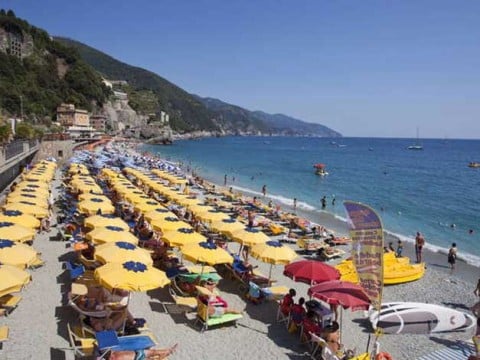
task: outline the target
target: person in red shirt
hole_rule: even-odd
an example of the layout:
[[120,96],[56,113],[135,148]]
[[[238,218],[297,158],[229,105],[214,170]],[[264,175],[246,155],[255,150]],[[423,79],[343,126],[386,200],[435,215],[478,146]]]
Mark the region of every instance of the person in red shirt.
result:
[[294,297],[296,296],[296,292],[295,289],[290,289],[288,294],[286,294],[282,300],[281,305],[281,312],[286,316],[288,316],[292,307],[294,303]]

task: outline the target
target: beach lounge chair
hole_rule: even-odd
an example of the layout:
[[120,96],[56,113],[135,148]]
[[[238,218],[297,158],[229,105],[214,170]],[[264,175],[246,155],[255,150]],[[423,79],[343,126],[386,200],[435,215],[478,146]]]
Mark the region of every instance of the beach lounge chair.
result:
[[76,283],[72,283],[71,290],[68,295],[68,304],[75,310],[80,314],[91,317],[95,317],[102,318],[108,316],[108,311],[105,309],[101,310],[91,309],[93,310],[88,310],[78,304],[81,299],[86,300],[94,298],[91,290],[89,295],[89,290],[85,284]]
[[84,335],[81,335],[79,330],[75,329],[75,330],[71,327],[69,323],[67,323],[67,327],[68,331],[70,346],[74,353],[75,358],[82,358],[89,357],[93,356],[96,341],[94,337],[88,337]]
[[[168,290],[170,295],[174,301],[176,306],[181,307],[179,308],[185,309],[185,312],[188,312],[195,311],[197,307],[197,299],[194,297],[190,296],[184,297],[186,296],[179,296],[172,287],[169,287]],[[165,308],[165,304],[163,304],[164,306]]]
[[135,351],[148,349],[158,344],[152,335],[146,334],[124,336],[118,337],[116,332],[111,330],[106,331],[95,332],[95,335],[97,346],[100,356],[96,358],[98,360],[107,358],[109,353],[113,350],[116,351]]
[[3,343],[4,342],[8,340],[9,336],[9,330],[8,326],[0,326],[0,349],[2,349]]
[[0,308],[4,309],[5,311],[5,315],[7,315],[11,313],[18,305],[22,298],[21,296],[10,295],[6,295],[2,297],[0,297]]
[[[240,314],[232,314],[228,313],[218,317],[210,317],[208,309],[209,308],[210,300],[208,300],[206,305],[198,296],[197,299],[197,316],[194,325],[199,321],[202,325],[201,332],[208,330],[209,327],[229,323],[233,323],[236,327],[236,321],[242,318],[244,316]],[[212,294],[208,289],[198,286],[197,285],[197,290],[199,295],[209,299]]]

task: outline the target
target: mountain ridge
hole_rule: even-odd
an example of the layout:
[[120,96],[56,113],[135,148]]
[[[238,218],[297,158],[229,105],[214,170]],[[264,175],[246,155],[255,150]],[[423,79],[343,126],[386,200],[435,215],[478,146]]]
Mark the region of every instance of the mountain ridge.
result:
[[[271,134],[282,135],[339,137],[341,134],[321,124],[311,123],[282,114],[268,114],[260,110],[253,111],[209,97],[203,97],[190,93],[157,74],[145,69],[127,64],[108,55],[96,49],[75,40],[56,36],[56,40],[73,47],[78,51],[82,59],[107,78],[111,80],[126,80],[135,91],[152,91],[157,96],[158,104],[154,112],[165,111],[170,115],[173,129],[182,132],[205,130],[212,131],[218,134],[251,135],[267,135]],[[275,123],[278,118],[282,120],[282,127]]]

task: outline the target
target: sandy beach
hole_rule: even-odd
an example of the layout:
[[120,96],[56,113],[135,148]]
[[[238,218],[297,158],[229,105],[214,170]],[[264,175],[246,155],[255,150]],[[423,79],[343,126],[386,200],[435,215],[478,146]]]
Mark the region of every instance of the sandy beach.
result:
[[[218,287],[231,307],[245,310],[244,317],[238,323],[238,327],[228,326],[200,332],[198,327],[193,327],[192,315],[187,315],[174,306],[166,288],[132,294],[129,309],[134,316],[146,318],[149,329],[156,335],[160,348],[179,343],[178,350],[169,359],[251,359],[259,357],[265,359],[294,359],[309,358],[307,346],[300,343],[299,334],[290,334],[282,323],[276,323],[277,303],[271,302],[255,305],[247,301],[238,288],[239,283],[229,279],[222,279]],[[57,229],[53,226],[50,232],[38,235],[34,242],[34,247],[41,252],[46,265],[32,272],[33,281],[22,292],[22,302],[9,316],[1,319],[0,323],[10,327],[10,338],[0,351],[0,359],[73,359],[73,353],[69,346],[66,324],[74,320],[77,314],[65,303],[65,295],[69,288],[69,280],[62,263],[71,256],[71,250],[62,242],[56,240]],[[427,270],[423,278],[413,283],[384,287],[384,301],[412,301],[439,304],[465,311],[475,303],[474,288],[480,273],[478,268],[459,262],[454,274],[450,276],[445,255],[426,251],[425,255]],[[394,359],[416,359],[430,352],[470,340],[471,332],[427,335],[384,335],[379,339],[382,350],[390,353]],[[357,353],[365,351],[371,330],[363,318],[363,312],[352,312],[344,310],[342,324],[342,338],[347,348],[356,348]],[[308,285],[297,283],[282,275],[283,266],[274,266],[272,276],[278,283],[297,290],[298,297],[307,295]],[[330,222],[326,226],[339,234],[349,234],[344,226]],[[57,197],[62,178],[58,169],[52,188]],[[262,273],[268,274],[270,265],[252,259]],[[406,244],[404,254],[413,259],[413,246]],[[230,242],[229,249],[237,252],[237,244]],[[322,217],[311,220],[322,224]]]

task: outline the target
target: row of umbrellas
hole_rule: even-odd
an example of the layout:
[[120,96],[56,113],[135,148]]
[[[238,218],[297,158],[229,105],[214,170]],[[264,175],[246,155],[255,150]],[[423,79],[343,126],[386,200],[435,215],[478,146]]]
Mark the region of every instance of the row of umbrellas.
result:
[[48,217],[49,198],[50,194],[49,189],[50,183],[54,176],[56,167],[55,162],[43,160],[37,163],[27,172],[22,175],[22,181],[17,184],[11,193],[7,196],[6,203],[3,207],[0,216],[0,297],[9,294],[21,291],[23,287],[31,281],[31,275],[24,269],[40,262],[37,251],[32,247],[23,243],[34,239],[36,229],[40,228],[40,219]]
[[[234,258],[226,251],[212,243],[208,242],[204,236],[194,231],[190,224],[180,221],[172,212],[160,206],[143,214],[145,218],[150,221],[154,229],[161,229],[163,233],[163,239],[169,242],[170,246],[176,246],[180,247],[184,258],[195,263],[202,263],[212,265],[223,263],[232,263]],[[287,264],[296,257],[296,253],[288,247],[276,241],[270,241],[266,235],[257,230],[251,229],[247,229],[242,225],[239,231],[245,232],[252,237],[259,236],[264,236],[263,240],[258,242],[258,246],[253,246],[252,251],[252,256],[271,264]],[[115,172],[107,171],[103,173],[111,179],[116,191],[121,191],[123,187],[129,186],[131,183]],[[126,172],[136,177],[145,184],[152,185],[153,183],[158,184],[153,177],[134,169],[125,169]],[[223,225],[227,225],[231,219],[224,213],[222,213]],[[202,208],[202,204],[197,204],[198,207]],[[253,240],[251,244],[256,243]],[[237,239],[241,238],[240,234]]]
[[[149,252],[137,246],[138,239],[128,231],[129,227],[123,220],[110,213],[103,213],[92,215],[84,219],[84,226],[92,230],[86,234],[86,238],[96,244],[94,255],[95,259],[103,264],[94,271],[94,278],[99,284],[111,291],[115,289],[122,289],[130,291],[144,291],[164,286],[170,282],[163,271],[158,270],[152,266],[153,262]],[[80,211],[89,214],[96,213],[96,209],[88,207],[85,202],[95,202],[95,199],[101,199],[106,203],[111,203],[109,199],[103,195],[100,187],[94,188],[97,184],[89,174],[88,170],[80,164],[72,164],[68,172],[73,175],[72,180],[78,179],[73,186],[81,193],[79,197],[80,201],[78,205]],[[89,189],[87,193],[83,191]]]
[[[325,264],[313,261],[299,261],[286,266],[284,274],[298,281],[303,281],[312,284],[316,284],[309,289],[309,295],[330,303],[356,309],[368,307],[369,301],[362,288],[356,285],[339,281],[340,275],[336,269]],[[96,276],[104,286],[121,287],[118,283],[119,275],[124,277],[130,285],[122,284],[130,290],[134,289],[138,291],[144,290],[146,285],[139,285],[137,278],[140,274],[142,279],[148,279],[149,260],[145,259],[141,248],[129,242],[117,242],[98,246],[96,250],[96,258],[103,262],[123,261],[122,266],[105,265],[96,270]],[[218,263],[228,263],[232,261],[231,256],[226,252],[210,242],[202,241],[183,245],[181,249],[184,258],[195,263],[199,262],[212,265]],[[281,260],[283,251],[289,248],[280,243],[273,241],[268,241],[252,248],[252,256],[266,262],[275,263],[289,263],[291,259]],[[101,231],[101,225],[110,224],[102,228],[110,231],[122,232],[127,231],[127,225],[117,218],[112,218],[106,215],[92,216],[84,221],[86,225],[95,229],[89,233],[93,241],[100,236],[100,231],[94,233],[96,227]],[[174,218],[167,209],[159,207],[144,214],[149,221],[164,220],[168,218]],[[172,229],[172,236],[171,245],[176,243],[174,239],[183,234],[188,235],[195,233],[188,228]],[[130,186],[128,180],[121,179],[117,181],[123,186]],[[115,172],[115,178],[120,178]],[[116,228],[109,230],[108,226]],[[113,238],[109,234],[106,238]],[[130,200],[135,199],[133,195]],[[131,283],[136,283],[133,287]]]

